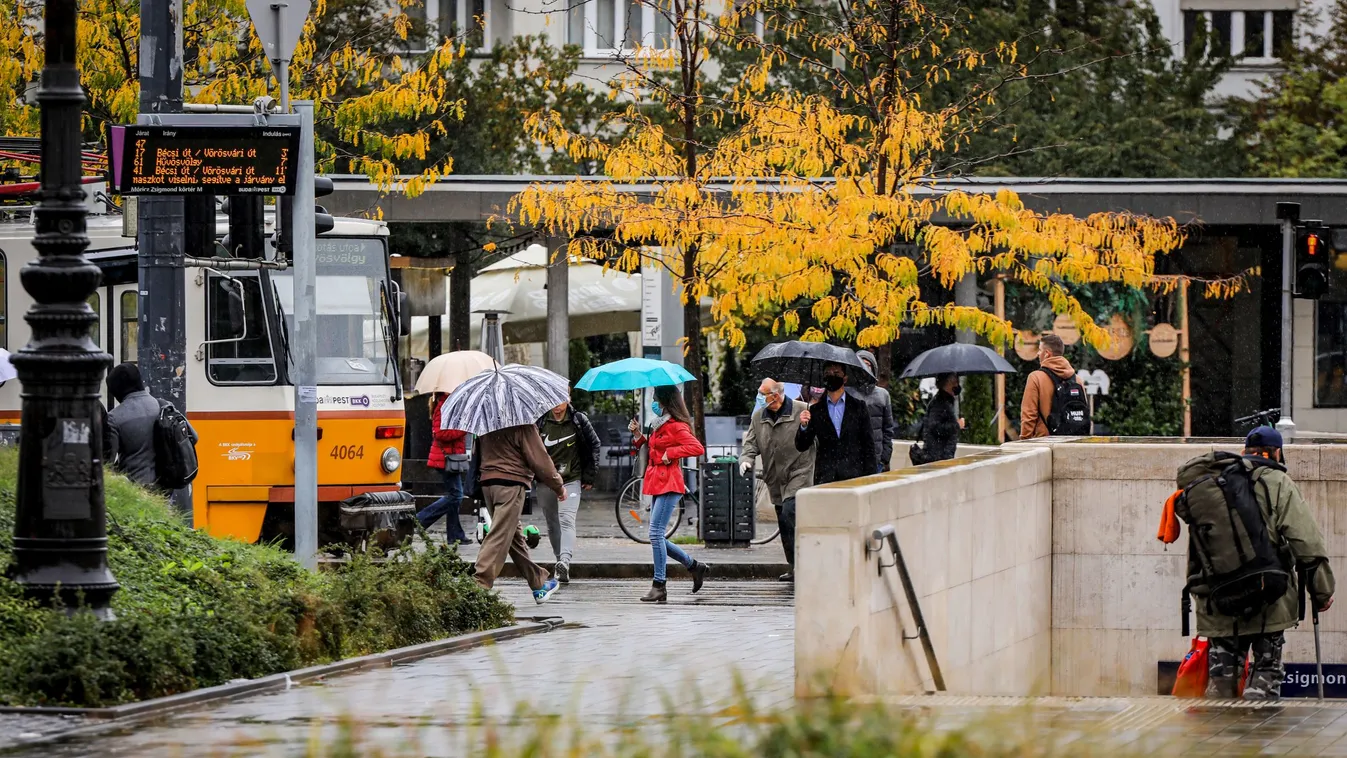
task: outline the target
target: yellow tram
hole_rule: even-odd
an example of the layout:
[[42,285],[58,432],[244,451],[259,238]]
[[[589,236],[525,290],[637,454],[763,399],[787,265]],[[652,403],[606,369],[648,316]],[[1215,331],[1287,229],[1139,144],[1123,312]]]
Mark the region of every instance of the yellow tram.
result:
[[[171,369],[186,377],[186,414],[200,436],[197,448],[200,470],[193,486],[193,523],[213,535],[251,542],[292,536],[294,492],[294,397],[288,347],[293,318],[292,272],[237,260],[195,259],[185,268],[186,362]],[[351,540],[351,531],[368,533],[350,499],[371,493],[379,514],[410,510],[410,497],[399,492],[405,419],[396,351],[405,320],[398,317],[399,298],[389,272],[388,229],[384,222],[338,217],[333,228],[317,237],[319,486],[320,545]],[[88,257],[104,270],[104,282],[89,303],[100,316],[94,340],[118,362],[133,361],[147,368],[155,358],[137,355],[140,300],[155,295],[138,289],[135,241],[123,236],[122,218],[116,215],[90,215]],[[0,222],[0,276],[5,288],[0,307],[0,346],[15,351],[29,341],[29,328],[21,317],[33,303],[18,281],[17,272],[35,256],[31,219],[11,213],[11,219]],[[19,423],[21,391],[16,380],[0,385],[0,423]],[[216,231],[223,236],[228,222],[221,216]]]

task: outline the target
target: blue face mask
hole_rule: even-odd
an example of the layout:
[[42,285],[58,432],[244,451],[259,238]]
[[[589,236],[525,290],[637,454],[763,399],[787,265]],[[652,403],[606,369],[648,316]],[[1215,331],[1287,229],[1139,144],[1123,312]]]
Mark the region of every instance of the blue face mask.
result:
[[661,416],[663,410],[661,404],[657,401],[652,401],[650,408],[653,415],[657,416]]

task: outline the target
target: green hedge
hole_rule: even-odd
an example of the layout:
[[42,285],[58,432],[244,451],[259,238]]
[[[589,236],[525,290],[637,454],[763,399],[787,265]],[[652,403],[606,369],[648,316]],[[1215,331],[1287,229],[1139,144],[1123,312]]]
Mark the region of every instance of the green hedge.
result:
[[[469,576],[469,566],[451,549],[438,545],[419,553],[400,552],[382,563],[361,555],[336,570],[311,574],[280,549],[217,539],[186,526],[164,500],[150,495],[120,476],[106,475],[110,565],[122,588],[114,597],[115,622],[99,622],[88,613],[70,613],[25,601],[14,582],[0,576],[0,704],[102,706],[151,698],[511,624],[513,609],[492,593],[481,590]],[[13,534],[17,454],[10,449],[0,452],[0,575],[10,563]]]

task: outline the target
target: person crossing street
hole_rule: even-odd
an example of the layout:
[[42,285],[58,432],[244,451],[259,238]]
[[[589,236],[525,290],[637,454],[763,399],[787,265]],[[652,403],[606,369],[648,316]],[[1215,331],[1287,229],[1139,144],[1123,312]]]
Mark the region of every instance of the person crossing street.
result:
[[814,483],[815,447],[801,451],[796,448],[795,439],[801,425],[801,416],[808,412],[808,405],[801,401],[788,399],[783,383],[768,378],[761,383],[758,394],[764,401],[764,405],[753,412],[739,461],[741,475],[748,475],[758,460],[762,462],[761,479],[766,486],[778,518],[781,542],[790,571],[780,577],[781,581],[794,582],[794,534],[796,506],[795,495],[801,489]]
[[583,491],[592,490],[597,472],[599,459],[600,441],[588,417],[575,409],[568,403],[562,403],[538,419],[538,428],[549,457],[563,480],[567,497],[561,502],[553,492],[545,487],[537,489],[537,500],[547,522],[548,536],[555,558],[554,577],[563,584],[570,583],[570,567],[576,544],[576,523]]
[[628,428],[634,435],[634,446],[649,445],[648,463],[643,479],[642,494],[655,498],[648,526],[654,565],[654,574],[651,590],[640,599],[644,602],[667,602],[666,575],[667,558],[673,558],[686,567],[693,577],[693,594],[700,591],[711,567],[692,558],[677,545],[664,539],[667,525],[686,490],[681,462],[685,458],[697,458],[705,453],[705,448],[692,432],[691,420],[678,388],[673,385],[655,386],[651,411],[657,418],[648,437],[641,433],[637,422],[634,418]]

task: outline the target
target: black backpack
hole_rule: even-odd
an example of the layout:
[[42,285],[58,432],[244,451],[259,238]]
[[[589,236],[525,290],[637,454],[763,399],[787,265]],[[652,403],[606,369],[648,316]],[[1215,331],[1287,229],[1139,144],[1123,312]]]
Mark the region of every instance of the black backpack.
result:
[[1039,368],[1054,384],[1053,400],[1051,410],[1046,419],[1050,434],[1054,436],[1082,436],[1091,434],[1091,415],[1088,397],[1085,389],[1075,378],[1075,374],[1067,378],[1061,378],[1047,368]]
[[198,471],[198,462],[190,425],[184,415],[171,404],[160,400],[160,412],[153,426],[153,440],[155,456],[156,483],[161,488],[173,490],[185,487],[193,481]]
[[1175,505],[1175,514],[1189,526],[1189,550],[1200,566],[1200,573],[1189,577],[1184,596],[1191,592],[1206,602],[1209,611],[1240,620],[1251,620],[1282,598],[1289,588],[1291,560],[1287,550],[1269,529],[1254,490],[1265,467],[1285,471],[1278,464],[1261,457],[1243,457],[1229,452],[1216,452],[1212,457],[1204,456],[1189,462],[1180,469],[1177,482],[1183,490]]

